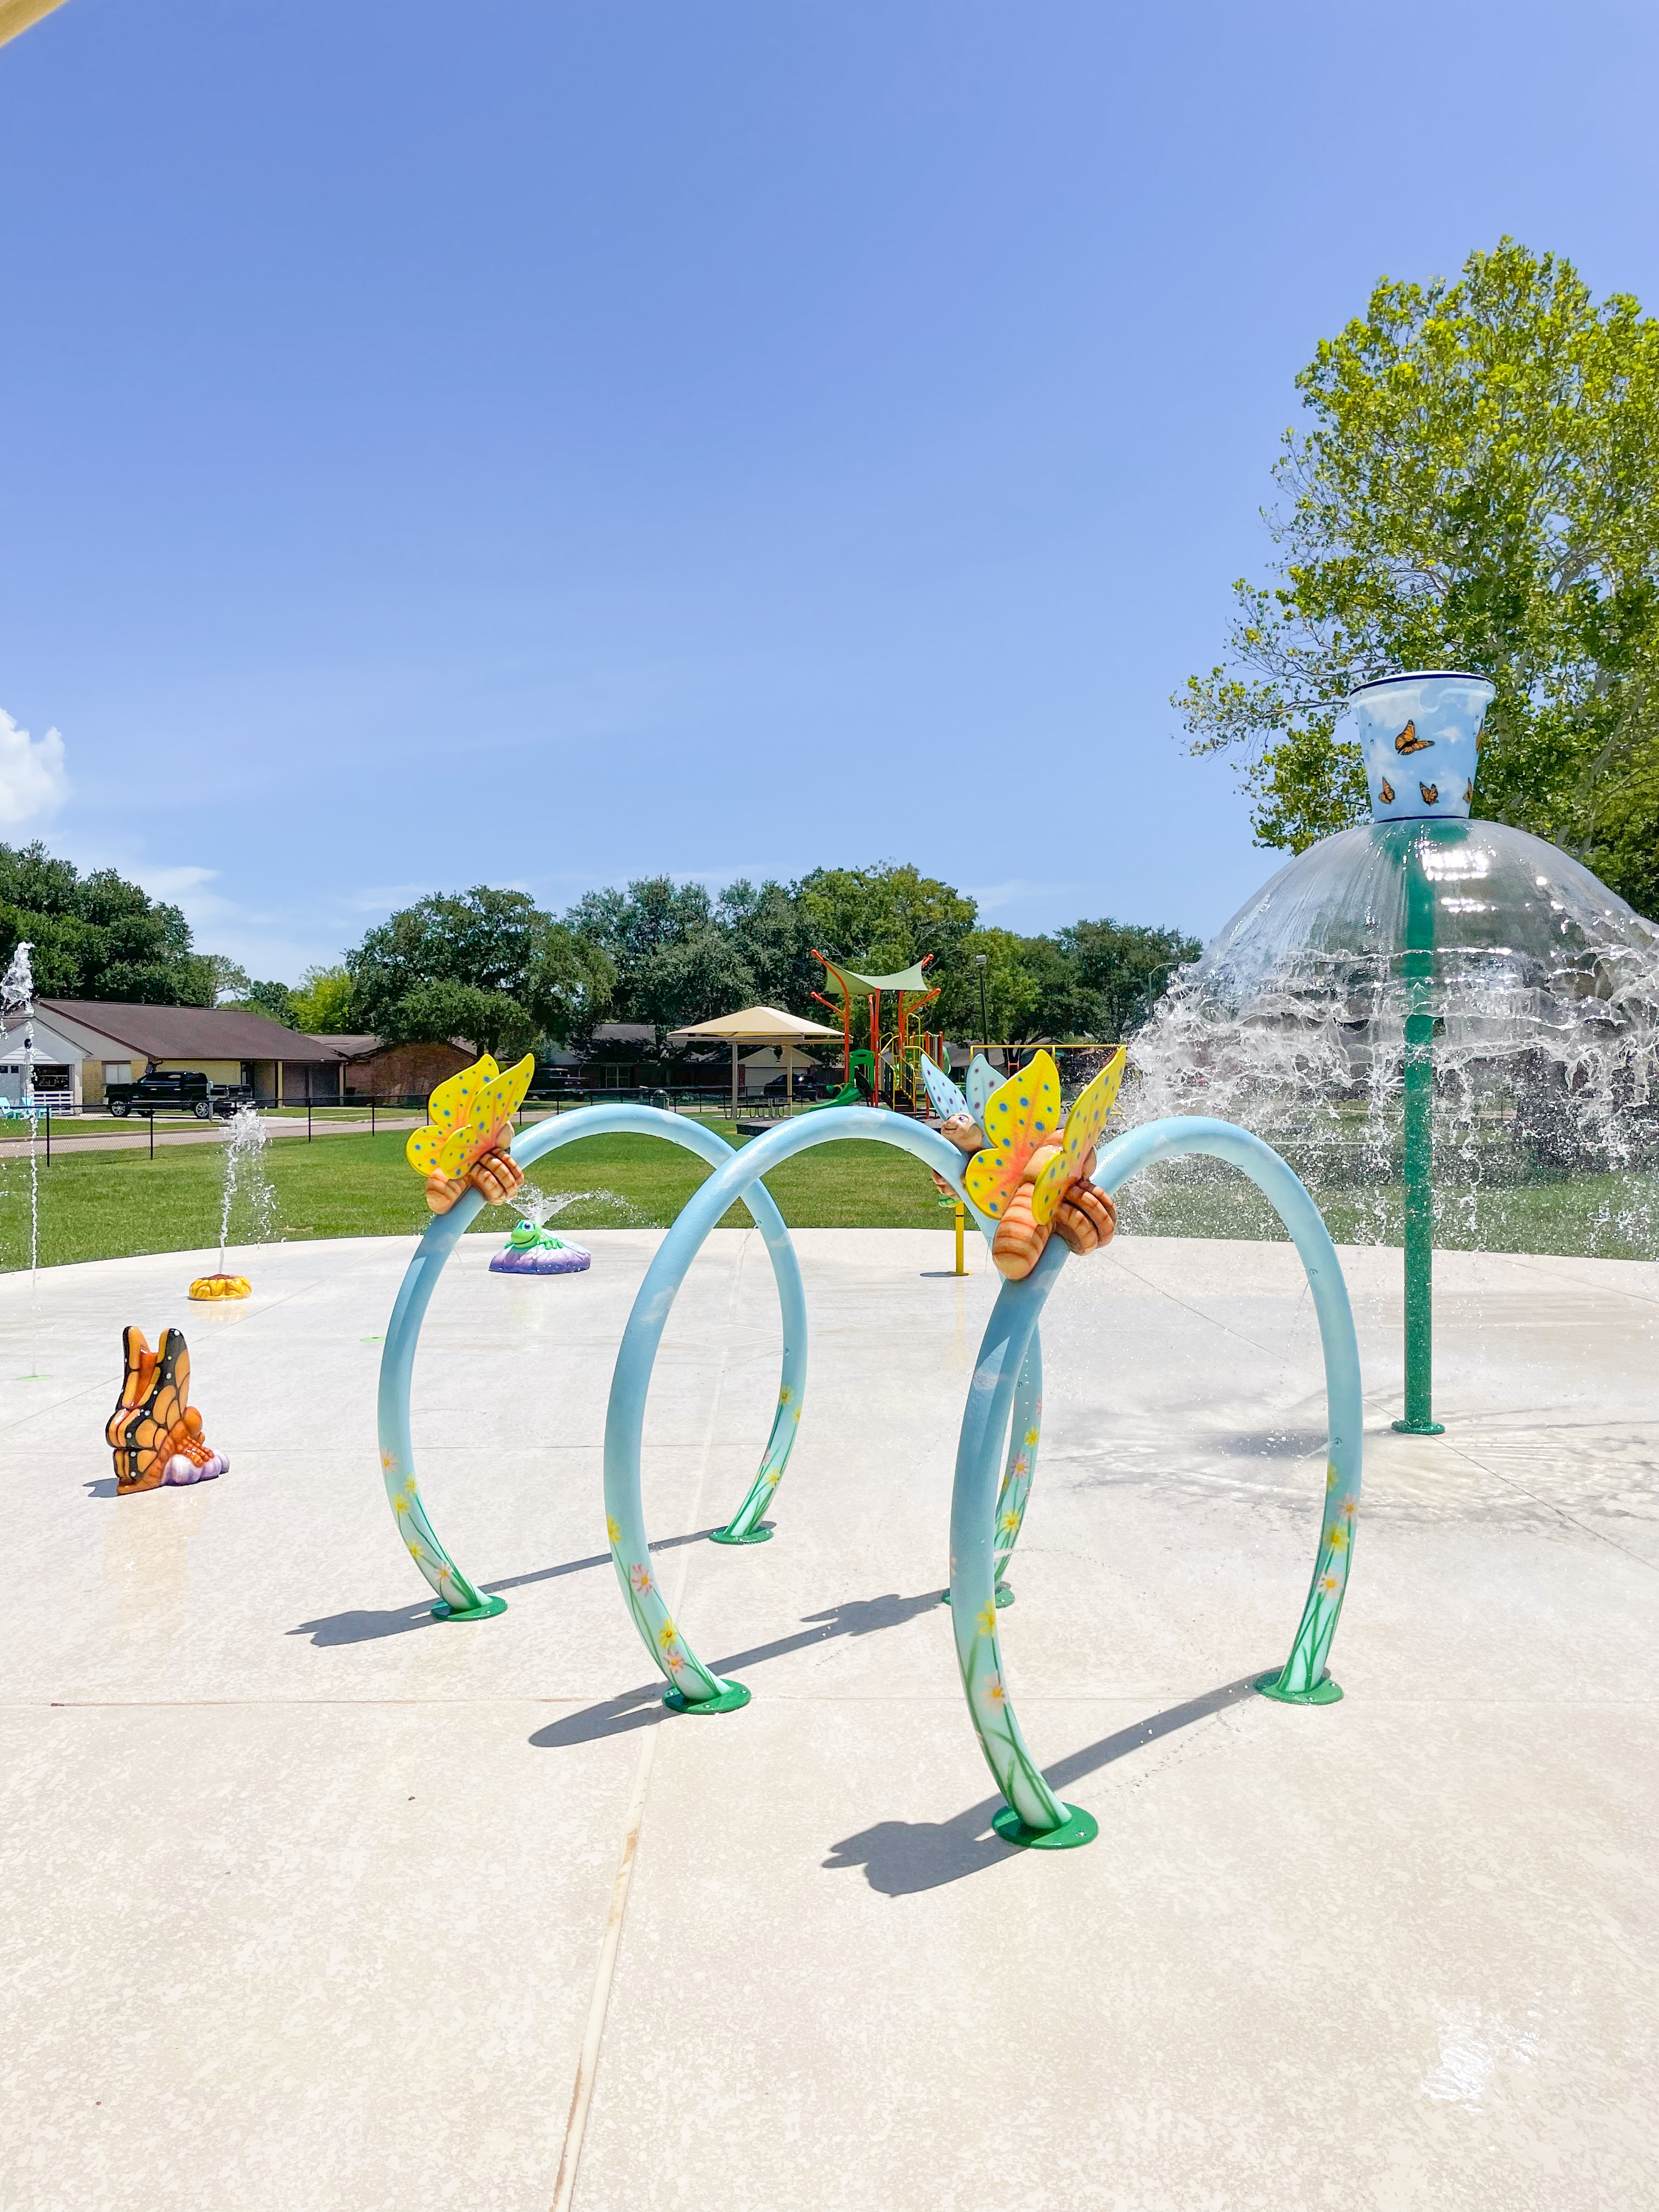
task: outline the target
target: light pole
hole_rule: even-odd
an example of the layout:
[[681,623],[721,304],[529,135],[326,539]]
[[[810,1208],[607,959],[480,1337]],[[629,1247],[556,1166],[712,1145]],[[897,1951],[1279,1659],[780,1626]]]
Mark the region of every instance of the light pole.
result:
[[988,956],[983,952],[972,956],[978,972],[979,988],[981,1006],[981,1047],[988,1052],[988,1021],[986,1008],[985,973]]

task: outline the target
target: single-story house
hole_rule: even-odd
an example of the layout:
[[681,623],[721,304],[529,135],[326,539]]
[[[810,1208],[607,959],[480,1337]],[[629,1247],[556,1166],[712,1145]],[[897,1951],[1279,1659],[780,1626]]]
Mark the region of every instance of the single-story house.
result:
[[22,1030],[31,1013],[34,1023],[36,1094],[57,1095],[74,1108],[102,1104],[107,1084],[137,1081],[149,1072],[198,1071],[221,1085],[249,1085],[263,1103],[287,1103],[340,1100],[344,1059],[334,1040],[297,1032],[264,1017],[242,1011],[41,998],[30,1009],[12,1017],[0,1049],[0,1094],[16,1098],[23,1089]]
[[338,1035],[325,1039],[342,1054],[345,1095],[386,1098],[402,1096],[426,1098],[444,1080],[473,1062],[479,1055],[471,1048],[449,1040],[392,1044],[374,1036]]

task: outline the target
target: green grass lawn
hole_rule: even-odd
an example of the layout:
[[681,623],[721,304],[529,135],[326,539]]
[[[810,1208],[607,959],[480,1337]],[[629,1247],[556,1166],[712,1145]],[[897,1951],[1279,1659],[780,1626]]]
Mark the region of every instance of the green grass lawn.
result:
[[[58,1154],[40,1170],[41,1264],[211,1246],[220,1232],[222,1156],[217,1146],[159,1147],[152,1161],[144,1151]],[[265,1148],[265,1172],[276,1199],[271,1236],[290,1238],[416,1233],[429,1220],[420,1182],[404,1158],[404,1133],[302,1141],[279,1139]],[[668,1225],[709,1171],[689,1153],[653,1139],[612,1135],[577,1140],[532,1168],[529,1181],[550,1194],[579,1194],[553,1224],[560,1228]],[[921,1164],[884,1145],[851,1141],[827,1145],[779,1169],[768,1184],[791,1226],[946,1226],[951,1221]],[[28,1265],[29,1176],[26,1159],[0,1164],[0,1273]],[[515,1216],[495,1207],[480,1214],[474,1232],[503,1237]],[[230,1229],[233,1243],[248,1237],[248,1214],[240,1202]],[[735,1134],[730,1121],[707,1124],[730,1142]],[[726,1224],[747,1224],[746,1209],[734,1208]]]
[[[1583,1175],[1517,1185],[1477,1188],[1442,1187],[1434,1241],[1439,1249],[1635,1259],[1659,1259],[1659,1175],[1627,1173]],[[1277,1239],[1285,1234],[1267,1200],[1241,1176],[1206,1163],[1200,1168],[1156,1169],[1128,1188],[1121,1212],[1123,1229],[1152,1235]],[[1402,1189],[1396,1182],[1316,1194],[1328,1225],[1337,1243],[1399,1245],[1402,1240]]]
[[[41,1264],[211,1246],[219,1235],[222,1157],[217,1146],[188,1146],[57,1157],[40,1170]],[[1659,1176],[1590,1176],[1474,1194],[1444,1193],[1437,1241],[1442,1247],[1638,1258],[1659,1257]],[[420,1182],[404,1162],[403,1133],[272,1142],[264,1157],[275,1200],[271,1236],[292,1238],[417,1233],[428,1220]],[[790,1226],[949,1227],[951,1219],[920,1164],[884,1145],[846,1140],[823,1146],[776,1169],[767,1183]],[[544,1192],[573,1197],[554,1224],[563,1229],[668,1225],[708,1171],[690,1154],[652,1139],[611,1135],[576,1141],[531,1169],[529,1180]],[[1126,1193],[1124,1228],[1147,1234],[1270,1238],[1282,1233],[1270,1207],[1243,1178],[1224,1173],[1158,1170]],[[1398,1187],[1365,1194],[1344,1189],[1327,1195],[1323,1210],[1338,1242],[1400,1242]],[[0,1272],[27,1266],[28,1164],[14,1158],[0,1165]],[[503,1237],[514,1218],[509,1209],[486,1209],[474,1232]],[[239,1202],[230,1241],[247,1241],[249,1214]],[[727,1225],[747,1223],[744,1208],[727,1214]],[[730,1142],[731,1122],[707,1124]]]

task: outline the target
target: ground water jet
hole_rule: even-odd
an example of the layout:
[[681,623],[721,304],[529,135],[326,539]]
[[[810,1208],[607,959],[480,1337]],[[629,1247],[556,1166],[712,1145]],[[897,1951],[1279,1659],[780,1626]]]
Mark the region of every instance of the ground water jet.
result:
[[12,1018],[21,1012],[23,1018],[23,1079],[21,1097],[21,1115],[27,1121],[30,1210],[29,1252],[31,1336],[30,1372],[21,1379],[45,1379],[39,1368],[38,1343],[39,1198],[38,1115],[34,1079],[36,1060],[33,1030],[33,984],[31,957],[33,947],[31,941],[19,941],[0,983],[0,1041],[3,1041]]
[[268,1131],[254,1104],[244,1103],[224,1123],[224,1147],[217,1273],[192,1281],[188,1294],[192,1300],[207,1301],[247,1297],[252,1287],[246,1277],[228,1273],[225,1264],[234,1211],[240,1195],[251,1215],[251,1234],[244,1242],[264,1242],[269,1237],[275,1214],[275,1194],[264,1170]]
[[1352,696],[1373,818],[1313,845],[1280,869],[1178,976],[1131,1048],[1138,1080],[1126,1111],[1135,1121],[1200,1108],[1248,1127],[1288,1157],[1348,1241],[1402,1243],[1405,1261],[1405,1432],[1437,1434],[1432,1408],[1432,1249],[1435,1235],[1537,1249],[1540,1235],[1571,1235],[1571,1247],[1659,1257],[1652,1169],[1659,1164],[1659,932],[1559,848],[1506,824],[1470,818],[1481,719],[1492,688],[1479,677],[1442,672],[1382,679]]

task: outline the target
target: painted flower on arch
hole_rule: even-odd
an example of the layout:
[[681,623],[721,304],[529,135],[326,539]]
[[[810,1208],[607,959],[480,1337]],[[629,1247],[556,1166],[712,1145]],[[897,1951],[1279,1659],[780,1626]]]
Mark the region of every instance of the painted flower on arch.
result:
[[614,1516],[606,1516],[606,1528],[608,1540],[614,1546],[622,1540],[622,1531],[620,1524]]
[[982,1693],[988,1704],[994,1710],[1000,1710],[1006,1703],[1006,1693],[999,1674],[994,1673],[987,1676],[982,1686]]
[[647,1568],[641,1565],[635,1565],[629,1569],[629,1578],[633,1587],[637,1593],[642,1595],[649,1593],[653,1587],[653,1577]]
[[994,1602],[993,1601],[981,1607],[975,1617],[977,1628],[981,1635],[991,1636],[996,1630],[996,1613]]

